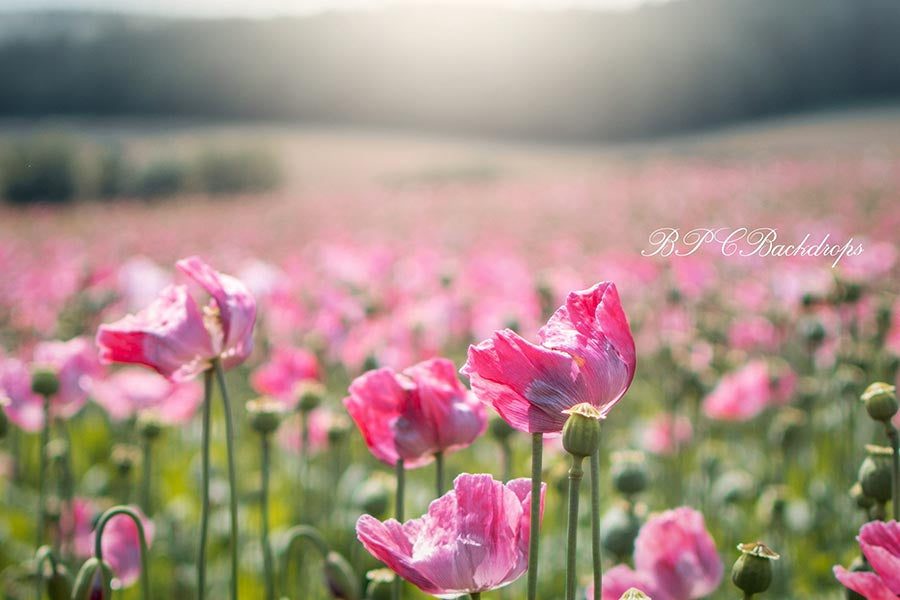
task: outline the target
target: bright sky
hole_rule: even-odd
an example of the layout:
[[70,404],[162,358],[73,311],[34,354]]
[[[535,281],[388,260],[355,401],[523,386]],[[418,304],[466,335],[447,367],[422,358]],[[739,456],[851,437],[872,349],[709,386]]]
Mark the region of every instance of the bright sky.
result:
[[0,11],[40,10],[49,9],[94,10],[124,12],[134,12],[159,15],[198,16],[234,16],[261,17],[302,14],[331,9],[377,8],[392,5],[444,4],[481,5],[487,4],[544,9],[579,7],[583,8],[626,9],[642,4],[662,0],[0,0]]

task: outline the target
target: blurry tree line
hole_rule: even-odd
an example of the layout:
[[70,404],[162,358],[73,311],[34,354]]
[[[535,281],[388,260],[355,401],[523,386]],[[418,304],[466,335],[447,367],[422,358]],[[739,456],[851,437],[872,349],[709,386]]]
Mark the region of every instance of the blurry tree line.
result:
[[311,122],[357,124],[565,139],[613,139],[651,135],[807,108],[883,100],[900,94],[900,3],[896,0],[677,0],[628,12],[534,11],[478,7],[400,7],[365,12],[330,12],[304,17],[263,20],[185,20],[93,14],[5,15],[0,22],[0,115],[173,115],[236,118],[292,119]]

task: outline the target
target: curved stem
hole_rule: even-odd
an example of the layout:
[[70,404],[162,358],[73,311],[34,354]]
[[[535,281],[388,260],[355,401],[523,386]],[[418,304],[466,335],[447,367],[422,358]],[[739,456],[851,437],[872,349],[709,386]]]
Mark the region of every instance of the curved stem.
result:
[[261,519],[263,559],[265,579],[266,600],[275,600],[275,588],[271,546],[269,540],[269,512],[268,508],[270,465],[270,444],[268,435],[262,433],[261,438],[262,461],[260,502],[261,506]]
[[583,476],[582,463],[585,457],[572,454],[572,465],[569,472],[568,500],[569,498],[568,515],[566,558],[566,573],[565,600],[574,600],[576,587],[576,561],[579,494],[580,483]]
[[47,449],[49,443],[50,429],[50,419],[49,414],[50,400],[49,396],[43,396],[42,412],[43,416],[43,424],[41,432],[39,452],[39,499],[37,508],[38,514],[35,546],[40,546],[43,536],[45,527],[46,495]]
[[313,544],[320,553],[323,559],[327,556],[329,550],[327,545],[319,532],[311,526],[303,525],[292,527],[287,533],[287,541],[283,553],[281,568],[281,574],[282,590],[286,595],[287,589],[287,575],[293,548],[298,541],[305,539],[313,543]]
[[152,439],[148,437],[144,436],[142,440],[143,448],[142,474],[141,497],[141,506],[144,512],[149,516],[151,513],[151,494],[152,472]]
[[[396,465],[396,487],[395,510],[396,519],[402,524],[404,520],[405,472],[403,458],[398,458]],[[392,596],[393,600],[398,600],[401,594],[402,580],[399,576],[396,576],[392,588]]]
[[142,597],[146,600],[150,600],[150,581],[147,557],[148,552],[143,522],[138,515],[133,509],[123,506],[117,506],[109,509],[102,514],[98,522],[96,532],[94,553],[96,558],[102,562],[103,558],[102,543],[102,536],[105,528],[110,519],[118,515],[124,515],[128,517],[135,523],[138,533],[140,549]]
[[43,593],[43,567],[45,562],[49,559],[53,572],[57,572],[57,561],[50,546],[45,545],[38,548],[35,557],[36,579],[36,599],[41,600]]
[[539,550],[540,517],[543,437],[543,433],[533,433],[532,438],[531,492],[530,521],[530,530],[527,584],[527,600],[537,600],[537,585]]
[[900,519],[900,437],[897,430],[890,421],[886,421],[885,425],[892,450],[892,458],[893,476],[892,481],[893,485],[892,490],[892,497],[893,519],[897,520]]
[[601,600],[602,584],[602,567],[600,517],[600,447],[592,455],[590,461],[591,491],[592,548],[593,574],[594,587],[593,600]]
[[231,600],[237,600],[238,594],[238,512],[236,472],[234,453],[234,430],[233,417],[222,366],[220,360],[216,359],[213,362],[223,401],[226,426],[226,442],[230,496],[230,511],[231,533],[230,547],[231,553]]
[[437,497],[441,497],[443,495],[444,469],[444,454],[441,450],[435,453],[436,475],[436,487]]
[[209,510],[210,454],[211,402],[212,382],[213,372],[209,368],[204,374],[204,393],[202,427],[202,498],[201,513],[200,536],[197,567],[198,595],[198,600],[204,600],[206,588],[206,552],[208,532]]

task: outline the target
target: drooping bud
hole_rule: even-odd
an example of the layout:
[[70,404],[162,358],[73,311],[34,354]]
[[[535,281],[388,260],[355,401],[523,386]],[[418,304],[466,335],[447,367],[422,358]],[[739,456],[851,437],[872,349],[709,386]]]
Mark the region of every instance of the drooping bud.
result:
[[298,383],[298,392],[299,398],[298,409],[302,412],[308,413],[320,406],[325,394],[325,388],[320,382],[309,380]]
[[892,496],[892,463],[891,458],[893,454],[892,448],[872,445],[865,445],[868,455],[861,465],[858,474],[858,479],[864,494],[880,503],[888,502]]
[[772,577],[771,560],[777,560],[781,557],[762,542],[738,544],[737,548],[741,551],[741,555],[734,564],[732,571],[732,583],[747,595],[751,595],[763,592],[769,588]]
[[581,403],[563,411],[569,416],[563,428],[563,446],[567,452],[575,456],[584,457],[591,456],[599,446],[600,442],[602,414],[592,405],[588,403]]
[[54,395],[58,392],[59,386],[59,379],[57,374],[54,370],[44,367],[37,367],[32,371],[31,388],[33,392],[46,398]]
[[630,588],[621,596],[619,600],[652,600],[651,598],[641,591],[636,588]]
[[51,575],[46,579],[46,587],[47,595],[50,600],[71,600],[72,588],[72,583],[70,575],[63,565],[57,564],[55,569]]
[[341,555],[331,550],[325,557],[324,572],[327,585],[331,593],[333,598],[344,600],[360,600],[361,596],[359,584],[351,566]]
[[898,412],[898,404],[895,386],[882,382],[875,382],[868,386],[861,396],[861,400],[864,402],[866,410],[872,419],[883,422],[888,422]]
[[114,576],[107,562],[102,562],[95,557],[91,557],[83,564],[76,577],[71,600],[112,600],[112,595],[111,583]]
[[257,432],[263,435],[267,435],[272,433],[278,429],[282,417],[285,412],[284,404],[279,401],[265,397],[261,397],[254,400],[251,400],[246,403],[246,408],[250,418],[250,425]]
[[612,465],[611,470],[613,483],[616,489],[623,494],[630,495],[639,493],[646,489],[648,478],[646,459],[642,452],[634,451],[618,451],[611,454]]

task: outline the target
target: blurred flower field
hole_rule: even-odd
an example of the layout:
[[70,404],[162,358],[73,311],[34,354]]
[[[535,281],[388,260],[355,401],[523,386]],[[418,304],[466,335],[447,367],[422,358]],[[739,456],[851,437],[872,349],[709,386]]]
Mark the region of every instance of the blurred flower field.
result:
[[[602,422],[599,457],[604,572],[648,562],[634,553],[660,552],[668,537],[650,533],[633,549],[639,526],[654,519],[701,520],[697,554],[708,554],[707,535],[724,570],[695,574],[705,585],[658,592],[671,600],[739,598],[730,579],[739,544],[761,541],[779,554],[766,598],[845,598],[832,570],[859,557],[858,531],[876,512],[850,493],[870,444],[890,445],[883,426],[870,418],[860,397],[872,382],[896,384],[900,346],[900,151],[894,117],[881,128],[870,123],[771,125],[769,131],[720,134],[687,146],[677,141],[601,150],[548,148],[463,150],[462,141],[429,155],[408,139],[397,155],[376,155],[372,164],[339,163],[341,139],[317,156],[293,156],[286,164],[290,184],[277,192],[231,198],[183,197],[164,203],[83,203],[63,208],[0,209],[0,396],[8,398],[0,450],[0,586],[4,599],[34,598],[36,539],[49,545],[73,575],[92,553],[94,518],[114,504],[138,505],[146,516],[153,598],[195,598],[197,550],[201,522],[203,369],[171,382],[142,366],[100,363],[95,340],[99,328],[145,308],[171,283],[185,284],[202,308],[211,289],[175,261],[194,255],[245,285],[257,305],[252,352],[225,366],[236,440],[239,588],[241,598],[276,596],[312,600],[336,597],[323,579],[323,554],[339,552],[361,596],[388,597],[383,566],[357,540],[356,521],[365,513],[383,521],[395,514],[395,471],[374,457],[343,402],[354,379],[384,366],[399,373],[427,359],[446,357],[457,371],[467,362],[467,349],[507,327],[531,343],[570,292],[613,281],[635,343],[634,381]],[[781,241],[854,240],[864,251],[838,260],[821,256],[725,256],[713,243],[688,256],[645,256],[653,231],[662,228],[775,228]],[[531,436],[504,428],[496,412],[479,404],[489,423],[450,449],[441,462],[446,490],[459,473],[487,473],[500,480],[530,477]],[[544,437],[542,479],[547,485],[540,539],[539,598],[561,598],[565,577],[567,456],[557,435]],[[213,392],[207,598],[225,598],[230,588],[230,515],[225,422],[218,386]],[[60,375],[41,494],[41,407],[30,378],[48,366]],[[434,462],[406,471],[405,517],[423,516],[436,498]],[[584,484],[576,563],[579,599],[591,584],[589,485]],[[273,435],[264,495],[259,405],[245,405],[261,396],[275,398],[280,425]],[[142,598],[133,560],[118,567],[119,599]],[[108,559],[113,568],[132,531],[112,520]],[[261,496],[268,500],[273,564],[263,564]],[[840,134],[864,128],[867,144],[841,144],[822,132],[833,126]],[[284,547],[297,525],[312,525],[321,537]],[[525,598],[525,576],[486,598]],[[43,534],[37,528],[40,497],[47,504]],[[678,560],[689,551],[673,547],[661,560]],[[402,598],[429,597],[407,583]],[[645,481],[629,492],[626,474]],[[347,150],[354,160],[374,148]],[[304,175],[291,180],[291,160]],[[888,500],[881,518],[895,518]],[[419,170],[404,172],[405,158]]]

